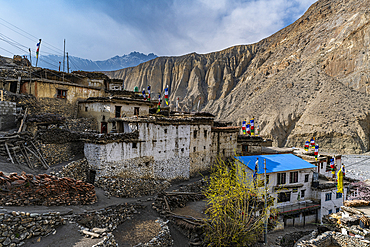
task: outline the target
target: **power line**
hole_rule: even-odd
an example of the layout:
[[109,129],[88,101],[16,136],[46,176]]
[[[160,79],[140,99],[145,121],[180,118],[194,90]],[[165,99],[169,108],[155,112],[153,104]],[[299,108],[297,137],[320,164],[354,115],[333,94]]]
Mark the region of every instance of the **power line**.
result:
[[[32,41],[33,42],[35,42],[35,40],[21,33],[6,25],[2,23],[0,23],[0,25],[2,25],[13,31],[26,38]],[[43,43],[46,49],[49,49],[54,51],[58,53],[59,51],[56,50],[52,48],[51,48],[47,46],[55,47],[53,46],[48,43],[44,41]],[[37,37],[32,35],[21,29],[17,27],[12,24],[9,23],[11,25],[24,32],[37,39],[38,39]],[[6,21],[1,18],[0,19],[8,23],[7,21]],[[56,49],[60,50],[57,48],[56,48]]]
[[0,49],[1,49],[13,55],[15,54],[5,49],[0,47]]

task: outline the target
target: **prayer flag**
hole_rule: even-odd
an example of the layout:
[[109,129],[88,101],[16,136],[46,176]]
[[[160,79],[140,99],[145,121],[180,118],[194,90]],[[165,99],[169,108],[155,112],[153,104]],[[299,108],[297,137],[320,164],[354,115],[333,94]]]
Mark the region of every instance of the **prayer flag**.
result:
[[335,162],[333,157],[330,162],[330,166],[332,174],[335,174]]
[[318,157],[319,145],[316,145],[315,147],[314,156],[315,154],[315,159],[317,162]]
[[145,88],[143,88],[142,95],[145,101],[146,97]]
[[311,148],[314,149],[315,147],[315,140],[313,137],[310,142],[311,144]]
[[165,99],[166,105],[170,104],[168,102],[168,84],[167,87],[165,89]]
[[342,165],[342,169],[343,177],[345,177],[345,169],[344,165]]
[[337,192],[339,193],[343,193],[343,174],[342,169],[340,169],[337,174]]
[[158,104],[158,105],[156,113],[159,113],[160,111],[160,106],[161,96],[159,93]]
[[39,55],[39,50],[41,41],[40,39],[39,42],[37,44],[36,57],[37,59]]
[[308,141],[306,141],[305,144],[304,150],[307,151],[309,150],[309,146],[310,142]]
[[250,128],[250,124],[247,124],[246,128],[247,134],[251,135],[249,134],[251,134]]
[[246,120],[244,120],[242,124],[242,129],[244,136],[246,133]]
[[254,134],[254,116],[250,121],[250,125],[251,133],[252,137]]
[[151,86],[150,85],[147,87],[148,91],[148,101],[152,100],[151,99]]

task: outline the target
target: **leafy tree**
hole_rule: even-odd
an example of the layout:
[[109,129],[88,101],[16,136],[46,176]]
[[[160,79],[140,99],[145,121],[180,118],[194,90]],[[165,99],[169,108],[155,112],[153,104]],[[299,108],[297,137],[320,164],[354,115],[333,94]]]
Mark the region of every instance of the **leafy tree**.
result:
[[210,246],[251,246],[263,237],[264,222],[267,216],[276,213],[272,207],[273,203],[272,197],[268,197],[267,208],[264,208],[264,187],[259,186],[264,183],[261,177],[254,181],[252,172],[248,172],[245,165],[236,160],[229,163],[219,160],[212,170],[209,180],[209,184],[204,193],[207,199],[208,207],[206,211],[207,217],[205,227],[205,242]]

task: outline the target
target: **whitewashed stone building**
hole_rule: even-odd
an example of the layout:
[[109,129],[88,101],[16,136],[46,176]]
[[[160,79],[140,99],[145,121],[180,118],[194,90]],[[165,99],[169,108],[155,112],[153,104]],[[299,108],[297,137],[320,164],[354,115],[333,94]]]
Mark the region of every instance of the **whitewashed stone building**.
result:
[[[239,127],[233,127],[225,129],[212,127],[214,121],[214,117],[209,115],[205,116],[188,114],[168,117],[155,116],[141,117],[124,117],[112,119],[117,127],[117,132],[122,133],[137,133],[137,138],[124,141],[105,143],[97,143],[86,141],[84,149],[85,155],[90,165],[96,172],[97,177],[104,176],[115,176],[137,178],[148,178],[172,180],[177,179],[189,179],[190,177],[208,169],[217,156],[233,155],[237,147],[236,141]],[[224,142],[224,138],[228,138],[229,142]]]

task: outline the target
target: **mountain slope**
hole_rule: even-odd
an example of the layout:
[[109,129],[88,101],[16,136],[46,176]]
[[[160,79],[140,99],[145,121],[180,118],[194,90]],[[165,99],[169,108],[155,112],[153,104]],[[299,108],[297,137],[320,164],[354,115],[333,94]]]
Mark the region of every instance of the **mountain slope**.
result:
[[358,0],[320,0],[309,8],[305,14],[294,23],[271,36],[255,44],[231,47],[222,51],[202,55],[194,53],[179,57],[160,57],[134,67],[107,73],[110,77],[123,79],[127,89],[132,89],[136,86],[143,87],[150,83],[154,92],[161,92],[167,84],[170,89],[170,99],[173,103],[180,96],[180,105],[183,110],[195,109],[200,97],[202,110],[213,112],[221,120],[231,120],[239,126],[244,119],[249,119],[254,116],[261,129],[261,135],[274,138],[274,144],[278,146],[302,146],[307,139],[315,136],[322,150],[337,152],[356,153],[369,151],[370,119],[370,100],[369,96],[370,56],[369,48],[370,42],[370,2]]
[[[120,69],[130,67],[136,66],[141,63],[148,61],[157,57],[157,56],[152,53],[146,55],[142,53],[136,52],[131,52],[130,54],[121,56],[116,56],[106,60],[100,61],[94,61],[87,59],[83,59],[78,57],[70,56],[69,59],[70,61],[69,66],[72,71],[78,70],[89,71],[108,71]],[[49,69],[58,70],[59,62],[61,62],[61,71],[63,68],[63,56],[53,55],[40,55],[40,59],[38,62],[38,67],[49,68]],[[36,58],[33,56],[32,60],[35,65]],[[67,63],[65,59],[65,69],[67,72]]]

